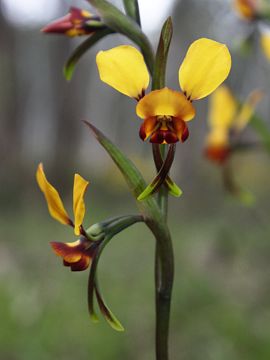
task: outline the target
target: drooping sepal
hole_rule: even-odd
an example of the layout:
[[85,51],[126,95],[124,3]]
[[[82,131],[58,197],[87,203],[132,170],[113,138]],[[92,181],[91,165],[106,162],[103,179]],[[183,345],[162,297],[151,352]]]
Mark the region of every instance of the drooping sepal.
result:
[[110,309],[104,300],[96,283],[95,285],[95,292],[97,301],[101,312],[108,323],[113,329],[120,332],[124,331],[124,328],[120,322]]
[[[175,149],[175,145],[173,144],[168,147],[170,148],[169,149],[166,158],[161,167],[158,173],[154,179],[137,198],[140,202],[141,201],[145,199],[151,195],[157,192],[166,179],[170,170],[172,164],[174,159]],[[172,190],[173,194],[178,194],[174,196],[181,196],[182,192],[180,188],[169,179],[170,187]]]
[[[167,188],[170,194],[171,195],[175,197],[179,197],[182,195],[182,191],[167,174],[166,180],[165,178],[164,184]],[[153,144],[152,147],[153,152],[153,156],[155,163],[156,168],[158,172],[159,172],[163,165],[163,160],[161,152],[160,146],[156,144]],[[166,145],[161,145],[164,146]]]

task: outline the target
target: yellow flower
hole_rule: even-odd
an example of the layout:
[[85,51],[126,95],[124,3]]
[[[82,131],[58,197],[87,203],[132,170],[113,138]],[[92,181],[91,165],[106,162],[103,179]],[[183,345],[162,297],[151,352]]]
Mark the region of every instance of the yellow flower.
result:
[[74,178],[73,197],[73,201],[74,223],[70,218],[65,208],[58,192],[48,181],[45,175],[42,164],[40,162],[36,174],[36,178],[39,186],[45,197],[50,215],[59,222],[74,227],[74,231],[75,235],[81,235],[80,239],[74,242],[70,243],[51,242],[51,245],[55,253],[63,258],[64,264],[66,266],[70,266],[72,271],[79,271],[84,270],[88,267],[97,247],[98,242],[91,241],[85,236],[85,232],[82,225],[85,213],[85,209],[84,196],[89,183],[78,174],[75,174]]
[[257,9],[259,1],[257,0],[234,0],[234,7],[237,12],[240,16],[241,17],[248,20],[252,20],[256,18],[257,14]]
[[207,157],[215,162],[222,163],[228,158],[231,150],[231,135],[240,133],[247,125],[254,113],[256,106],[261,99],[263,94],[260,90],[255,90],[249,94],[247,98],[239,108],[236,100],[227,86],[223,85],[218,88],[212,95],[210,99],[210,106],[208,120],[210,130],[206,140],[206,148],[205,152]]
[[179,82],[183,92],[179,91],[175,91],[166,87],[159,90],[154,90],[145,96],[145,91],[149,84],[150,77],[142,55],[136,48],[126,45],[119,46],[106,51],[100,51],[97,55],[96,60],[101,80],[125,95],[135,99],[138,101],[136,112],[138,116],[144,120],[140,130],[140,137],[144,140],[149,139],[153,143],[174,143],[180,140],[185,141],[188,136],[188,130],[186,122],[194,118],[195,114],[195,110],[192,104],[192,100],[197,100],[207,96],[217,88],[227,77],[230,71],[231,65],[231,57],[229,51],[225,45],[209,39],[204,38],[194,41],[189,48],[185,58],[179,69]]

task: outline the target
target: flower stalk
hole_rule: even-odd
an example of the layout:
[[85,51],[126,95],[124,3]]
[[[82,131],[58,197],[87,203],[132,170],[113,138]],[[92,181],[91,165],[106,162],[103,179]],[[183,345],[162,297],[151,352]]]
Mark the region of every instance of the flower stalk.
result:
[[[169,265],[167,266],[168,274],[166,278],[162,272],[161,259],[162,252],[158,238],[156,238],[155,259],[155,291],[156,313],[156,325],[155,338],[156,360],[166,359],[165,360],[169,359],[169,330],[170,318],[171,300],[174,275],[174,257],[171,235],[168,232],[166,239],[168,245],[165,262]],[[160,89],[165,86],[165,82],[167,59],[170,45],[172,37],[173,29],[171,17],[169,17],[163,26],[161,33],[155,61],[152,88],[152,90]],[[152,144],[153,156],[157,172],[159,173],[166,155],[167,145]],[[163,216],[165,223],[167,222],[168,202],[168,189],[165,185],[165,181],[158,194],[158,205]]]

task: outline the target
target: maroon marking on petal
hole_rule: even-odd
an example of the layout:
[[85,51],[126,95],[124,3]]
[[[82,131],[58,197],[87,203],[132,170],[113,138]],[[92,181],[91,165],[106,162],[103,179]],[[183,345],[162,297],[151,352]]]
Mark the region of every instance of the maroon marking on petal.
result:
[[189,135],[189,131],[185,121],[179,118],[173,118],[172,122],[173,126],[173,128],[178,138],[182,142],[186,141]]
[[89,267],[91,259],[87,256],[83,256],[79,261],[75,263],[71,263],[70,265],[71,271],[83,271],[87,269]]
[[145,124],[143,123],[140,128],[139,133],[140,138],[144,141],[146,139]]
[[189,130],[187,126],[185,126],[184,130],[181,137],[181,141],[184,142],[188,139],[189,135]]
[[152,143],[162,144],[164,141],[164,134],[162,130],[157,130],[159,131],[155,131],[153,135],[151,136],[150,141]]
[[170,144],[178,142],[179,140],[177,136],[174,132],[170,131],[165,131],[164,134],[164,138],[167,144]]

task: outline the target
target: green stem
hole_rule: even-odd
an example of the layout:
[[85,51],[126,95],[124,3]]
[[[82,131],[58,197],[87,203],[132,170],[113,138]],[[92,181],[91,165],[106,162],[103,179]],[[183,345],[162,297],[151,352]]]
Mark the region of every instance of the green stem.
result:
[[136,0],[123,0],[125,9],[128,16],[129,16],[135,20],[140,27],[141,25],[140,15],[138,1]]
[[[171,237],[168,229],[168,234],[160,234],[156,233],[155,266],[155,289],[156,311],[156,360],[169,360],[168,346],[171,296],[173,284],[174,272],[174,257]],[[155,60],[153,79],[152,86],[152,90],[160,89],[165,86],[165,80],[167,60],[170,45],[172,37],[172,22],[170,17],[165,22],[162,29]],[[158,194],[158,205],[162,214],[167,230],[168,190],[163,184]],[[159,150],[163,159],[165,159],[167,149],[167,145],[160,145]],[[162,249],[160,245],[164,242],[166,245],[166,249]],[[157,144],[153,144],[153,154],[155,145]],[[157,172],[161,169],[157,167]],[[161,242],[160,237],[164,237]]]
[[170,234],[168,228],[161,225],[160,227],[156,222],[148,224],[156,239],[156,248],[155,271],[155,282],[156,290],[155,288],[156,300],[156,360],[169,360],[168,348],[169,328],[170,312],[171,296],[173,284],[174,270],[174,263],[172,243]]
[[[161,286],[161,282],[162,276],[160,264],[160,250],[159,243],[158,240],[156,244],[155,259],[155,266],[156,302],[156,352],[158,360],[163,359],[169,359],[168,350],[169,324],[170,315],[171,291],[168,297],[164,297],[160,290]],[[167,218],[168,206],[168,191],[166,187],[162,186],[158,194],[158,204],[164,216],[165,222]],[[170,245],[170,251],[167,255],[173,269],[173,251],[171,243]],[[165,157],[166,146],[160,144],[160,149],[162,157]],[[172,272],[171,289],[173,282],[173,274]],[[168,240],[171,242],[170,237]]]

